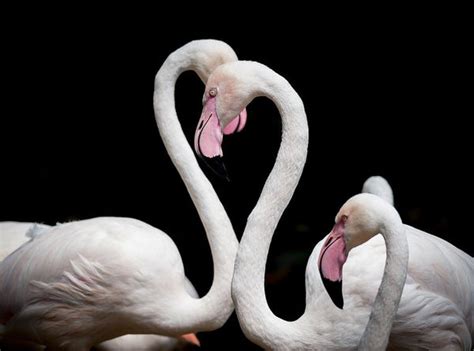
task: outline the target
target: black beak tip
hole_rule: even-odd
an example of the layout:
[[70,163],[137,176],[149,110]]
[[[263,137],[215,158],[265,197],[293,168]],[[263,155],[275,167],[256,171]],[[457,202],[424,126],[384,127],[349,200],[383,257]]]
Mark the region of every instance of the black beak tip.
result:
[[335,282],[325,278],[321,275],[322,280],[325,288],[334,304],[340,309],[343,309],[344,303],[342,291],[342,281],[335,281]]
[[218,156],[217,156],[210,158],[203,156],[202,158],[208,166],[215,174],[229,182],[230,182],[230,178],[229,177],[224,163],[222,157]]

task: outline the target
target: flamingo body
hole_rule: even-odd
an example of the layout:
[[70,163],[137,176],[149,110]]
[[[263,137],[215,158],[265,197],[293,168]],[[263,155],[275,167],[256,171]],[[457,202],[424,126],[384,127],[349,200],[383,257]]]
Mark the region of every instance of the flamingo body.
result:
[[[33,328],[59,345],[63,345],[72,336],[79,342],[93,335],[91,321],[101,321],[101,336],[89,343],[94,344],[120,335],[120,326],[116,323],[127,315],[130,331],[145,333],[163,316],[174,315],[176,307],[186,309],[186,304],[168,304],[166,301],[187,296],[184,269],[179,253],[173,241],[163,232],[135,219],[102,217],[93,219],[62,224],[52,228],[44,235],[40,235],[5,260],[0,267],[0,282],[2,299],[0,303],[0,322],[6,325],[6,334],[31,340],[27,328]],[[158,322],[164,334],[173,334],[173,322]],[[41,343],[45,337],[32,340]]]
[[[188,342],[184,339],[176,338],[158,335],[147,335],[129,334],[110,340],[105,341],[93,348],[97,351],[130,350],[132,349],[147,350],[176,350],[183,346]],[[47,231],[50,227],[43,224],[30,223],[24,222],[0,222],[0,238],[7,238],[10,245],[8,247],[12,252],[27,241],[35,238],[45,231]],[[2,340],[1,342],[7,347],[15,347],[24,350],[43,350],[42,345],[18,341],[10,340]],[[185,277],[185,287],[188,293],[195,298],[199,297],[191,282]],[[2,251],[6,257],[10,252],[5,249]]]
[[[474,332],[473,328],[474,300],[474,263],[473,258],[444,240],[410,226],[405,225],[409,251],[408,274],[389,340],[389,349],[412,349],[415,345],[421,349],[440,349],[454,345],[462,349],[470,349]],[[357,323],[366,324],[382,278],[386,255],[386,249],[382,235],[377,235],[364,244],[351,249],[343,269],[344,285],[343,283],[344,309],[358,314]],[[325,238],[316,245],[308,261],[306,272],[306,291],[311,293],[307,294],[307,304],[314,305],[325,303],[324,290],[316,264]]]

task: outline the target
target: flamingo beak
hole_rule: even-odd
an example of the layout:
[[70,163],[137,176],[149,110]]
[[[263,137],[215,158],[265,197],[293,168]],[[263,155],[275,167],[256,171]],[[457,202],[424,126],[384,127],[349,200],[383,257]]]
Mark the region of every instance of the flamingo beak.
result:
[[246,125],[247,117],[247,113],[245,108],[244,108],[237,117],[236,117],[229,122],[229,124],[225,127],[223,131],[224,135],[228,135],[240,132],[245,126]]
[[200,342],[196,335],[193,333],[189,333],[191,334],[187,334],[180,336],[180,338],[193,345],[200,346]]
[[194,142],[195,151],[217,175],[228,180],[228,177],[226,169],[222,159],[223,154],[222,149],[223,133],[216,110],[216,97],[211,97],[206,101],[195,133]]
[[342,271],[344,263],[347,259],[346,248],[344,238],[344,222],[341,221],[336,224],[327,238],[321,249],[318,262],[319,271],[322,279],[323,284],[332,301],[338,308],[342,309],[344,304],[342,289]]
[[225,165],[223,161],[222,143],[224,134],[230,134],[241,131],[246,122],[247,114],[245,109],[236,117],[223,129],[222,128],[216,110],[216,97],[210,97],[205,104],[195,133],[194,142],[195,151],[217,175],[229,181],[229,179]]

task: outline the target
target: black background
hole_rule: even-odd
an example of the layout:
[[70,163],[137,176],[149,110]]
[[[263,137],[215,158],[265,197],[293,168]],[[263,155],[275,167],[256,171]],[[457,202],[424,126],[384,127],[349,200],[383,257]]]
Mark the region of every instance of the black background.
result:
[[[269,23],[244,17],[228,20],[202,17],[193,24],[179,18],[168,24],[160,22],[167,15],[139,17],[124,10],[120,13],[87,11],[39,16],[34,11],[5,13],[14,19],[4,26],[2,38],[2,94],[0,134],[0,220],[37,221],[49,224],[98,216],[124,216],[138,218],[163,230],[171,236],[181,251],[187,274],[201,295],[205,294],[212,281],[212,262],[202,226],[183,185],[167,156],[155,125],[152,102],[154,76],[168,54],[193,39],[211,38],[224,40],[233,47],[239,57],[264,63],[288,79],[305,103],[310,129],[309,157],[300,185],[275,234],[268,261],[267,297],[274,312],[283,318],[295,320],[304,310],[304,268],[312,248],[331,228],[335,214],[344,201],[359,191],[365,179],[373,174],[387,177],[394,190],[396,206],[406,223],[446,239],[471,255],[474,251],[470,238],[469,214],[463,211],[471,177],[467,173],[471,162],[468,120],[473,114],[467,110],[470,62],[467,55],[469,47],[463,22],[441,11],[435,17],[423,12],[389,19],[383,14],[375,21],[369,16],[348,22],[333,11],[323,24],[324,12],[315,19],[289,25],[286,21],[269,18]],[[227,210],[239,239],[276,155],[280,136],[280,120],[276,109],[269,100],[258,98],[248,108],[248,124],[243,133],[225,139],[224,151],[231,182],[222,181],[206,170]],[[200,114],[203,85],[194,73],[187,72],[177,82],[176,106],[184,130],[190,142]],[[224,328],[211,333],[199,333],[203,350],[221,350],[225,348],[256,349],[242,334],[234,314]]]

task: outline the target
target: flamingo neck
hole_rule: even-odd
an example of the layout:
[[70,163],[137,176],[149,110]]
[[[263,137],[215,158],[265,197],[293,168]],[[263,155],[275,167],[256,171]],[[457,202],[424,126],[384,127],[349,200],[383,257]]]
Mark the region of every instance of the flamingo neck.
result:
[[236,311],[243,331],[250,340],[264,348],[279,349],[288,342],[288,338],[304,341],[305,329],[299,327],[300,321],[288,322],[274,315],[268,305],[265,294],[264,282],[265,268],[270,245],[275,229],[297,186],[306,160],[308,144],[308,129],[305,111],[301,99],[286,80],[280,76],[263,71],[257,73],[254,86],[260,94],[269,98],[277,105],[282,121],[282,139],[274,167],[266,181],[259,199],[248,220],[239,248],[236,260],[232,289],[232,293],[236,307]]
[[[182,72],[189,70],[197,70],[200,66],[196,59],[202,56],[202,49],[194,42],[169,55],[157,74],[155,80],[154,103],[155,116],[159,131],[165,147],[172,161],[183,181],[197,210],[206,232],[212,255],[214,271],[214,276],[211,288],[205,296],[199,299],[195,299],[189,296],[189,300],[182,302],[182,308],[178,309],[176,318],[181,324],[175,326],[176,332],[180,334],[198,330],[214,330],[223,325],[233,311],[233,305],[230,294],[230,290],[235,258],[238,246],[238,242],[229,219],[214,189],[200,168],[192,150],[183,132],[176,113],[174,92],[176,80]],[[202,77],[203,73],[198,70],[198,74]]]
[[369,321],[360,340],[358,350],[384,350],[387,346],[391,329],[400,300],[407,276],[409,252],[405,229],[397,213],[393,209],[393,213],[385,220],[385,224],[381,231],[382,236],[384,237],[386,248],[386,260],[383,277],[370,314]]
[[[297,186],[306,160],[308,143],[308,126],[302,101],[286,80],[278,75],[257,71],[252,86],[258,91],[253,96],[264,95],[271,99],[277,106],[282,119],[282,140],[275,164],[264,186],[258,202],[250,215],[237,254],[232,289],[232,295],[240,325],[247,338],[265,349],[286,350],[312,350],[318,347],[325,349],[340,349],[340,342],[344,342],[343,349],[352,348],[361,332],[361,326],[357,325],[354,313],[341,311],[325,316],[332,320],[332,324],[316,320],[318,312],[326,313],[328,309],[324,306],[307,305],[305,312],[300,318],[292,322],[286,321],[274,315],[266,300],[264,283],[265,269],[270,245],[275,229]],[[396,211],[388,212],[383,230],[387,249],[387,258],[384,274],[371,315],[360,342],[360,349],[384,349],[386,344],[401,295],[407,272],[408,248],[403,225]],[[332,337],[334,330],[333,325],[341,321],[346,327],[347,338],[336,342]]]

